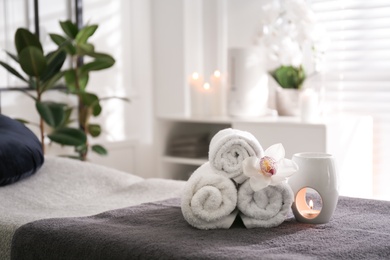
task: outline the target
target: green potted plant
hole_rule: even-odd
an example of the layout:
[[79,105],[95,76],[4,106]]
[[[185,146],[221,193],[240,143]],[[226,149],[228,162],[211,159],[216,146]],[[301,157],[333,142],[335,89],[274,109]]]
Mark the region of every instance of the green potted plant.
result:
[[[98,28],[98,25],[87,25],[80,29],[75,24],[68,20],[59,23],[65,35],[54,34],[50,34],[51,39],[60,47],[63,47],[67,54],[70,58],[71,64],[70,68],[63,71],[66,86],[68,93],[77,96],[79,102],[78,113],[78,122],[80,129],[84,132],[87,137],[85,141],[80,145],[76,147],[77,158],[85,161],[90,150],[101,155],[107,154],[107,150],[102,145],[96,144],[90,145],[89,137],[98,137],[101,133],[101,125],[91,122],[91,118],[99,116],[102,110],[100,102],[113,97],[108,97],[100,98],[97,94],[92,92],[87,89],[90,73],[94,71],[103,70],[109,68],[114,65],[115,61],[113,57],[108,54],[96,51],[94,46],[89,40]],[[125,97],[120,99],[128,100]]]
[[297,0],[283,1],[277,0],[276,2],[264,4],[261,9],[261,28],[256,37],[257,44],[265,51],[264,56],[267,60],[267,69],[271,75],[270,79],[272,90],[275,89],[275,104],[279,115],[294,116],[299,115],[299,93],[305,83],[310,87],[307,81],[307,75],[312,76],[319,72],[321,62],[327,46],[326,33],[317,25],[314,13],[306,2]]
[[275,95],[276,101],[276,106],[279,115],[284,116],[299,116],[299,99],[300,91],[306,78],[305,70],[302,65],[296,67],[291,65],[287,66],[282,65],[270,73],[272,77],[277,83]]
[[[31,123],[39,127],[41,141],[43,150],[45,151],[45,139],[47,138],[51,141],[63,145],[78,147],[86,141],[86,136],[84,132],[77,128],[69,127],[70,119],[72,108],[66,104],[50,101],[43,101],[42,97],[45,93],[53,88],[61,77],[63,77],[64,72],[60,71],[66,58],[66,54],[62,46],[55,50],[46,54],[44,52],[38,37],[26,29],[20,27],[15,34],[14,39],[17,55],[6,52],[8,56],[18,64],[23,72],[22,72],[3,61],[0,61],[0,65],[12,74],[24,82],[33,91],[25,90],[20,90],[34,100],[36,109],[39,115],[39,123]],[[26,123],[30,123],[24,120],[20,120]]]
[[281,87],[285,89],[301,89],[303,84],[306,77],[305,71],[302,65],[297,67],[291,66],[286,66],[282,65],[273,71],[271,73],[272,76],[279,85]]

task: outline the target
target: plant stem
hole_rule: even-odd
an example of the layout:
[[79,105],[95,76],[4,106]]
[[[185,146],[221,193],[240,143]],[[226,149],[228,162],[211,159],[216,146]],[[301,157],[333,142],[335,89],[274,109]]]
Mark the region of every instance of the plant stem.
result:
[[79,155],[82,161],[86,161],[89,147],[87,132],[88,131],[88,127],[87,123],[88,119],[88,113],[87,109],[89,109],[83,104],[80,94],[79,96],[80,91],[79,76],[79,65],[81,65],[81,57],[77,55],[75,59],[75,69],[74,67],[75,74],[75,85],[78,95],[78,121],[80,129],[85,133],[86,137],[86,141],[85,143],[86,149],[80,150]]
[[[44,122],[42,116],[39,116],[39,124],[40,134],[41,144],[43,152],[43,154],[45,154],[45,150],[44,135]],[[41,103],[40,81],[38,77],[36,80],[37,100],[36,102],[39,103],[40,101]]]

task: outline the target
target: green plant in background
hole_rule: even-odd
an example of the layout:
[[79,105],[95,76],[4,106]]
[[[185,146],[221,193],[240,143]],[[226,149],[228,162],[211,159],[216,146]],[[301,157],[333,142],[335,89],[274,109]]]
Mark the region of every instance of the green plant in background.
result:
[[[25,75],[21,73],[6,62],[0,61],[0,65],[18,78],[25,82],[36,94],[32,93],[27,90],[23,90],[24,93],[33,99],[40,118],[38,126],[40,130],[40,137],[43,150],[45,150],[45,144],[44,140],[46,136],[53,142],[63,145],[73,146],[78,147],[86,142],[86,136],[84,132],[77,128],[68,127],[72,110],[67,104],[48,101],[42,101],[43,94],[54,87],[57,82],[65,73],[60,71],[66,58],[66,54],[62,47],[45,55],[41,44],[38,37],[26,29],[20,28],[16,31],[14,40],[17,53],[16,55],[6,52],[8,56],[14,60],[20,67]],[[44,122],[52,129],[46,129]],[[21,120],[28,124],[25,120]]]
[[271,74],[273,77],[279,84],[282,88],[296,89],[300,89],[301,88],[306,77],[304,69],[302,66],[297,67],[289,66],[281,66],[274,70]]
[[80,128],[85,134],[87,138],[83,144],[75,148],[79,159],[84,160],[87,158],[88,151],[91,150],[101,155],[107,154],[107,150],[102,146],[97,144],[91,146],[88,140],[88,136],[95,137],[99,136],[102,130],[100,125],[90,122],[91,117],[96,117],[101,113],[102,109],[100,102],[109,98],[100,98],[94,93],[87,91],[87,86],[90,72],[109,68],[114,65],[115,61],[113,57],[106,53],[96,52],[93,44],[89,42],[90,37],[94,34],[99,25],[87,25],[79,30],[76,24],[69,21],[62,21],[60,25],[65,35],[54,34],[50,34],[51,39],[61,48],[62,46],[70,58],[71,62],[70,68],[64,71],[65,82],[68,92],[77,96],[79,101],[78,114],[78,121]]

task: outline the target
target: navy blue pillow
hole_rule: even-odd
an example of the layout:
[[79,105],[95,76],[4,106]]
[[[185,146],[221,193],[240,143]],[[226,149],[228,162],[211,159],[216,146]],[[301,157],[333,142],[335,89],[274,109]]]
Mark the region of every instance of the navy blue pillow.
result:
[[4,186],[30,176],[36,172],[41,167],[44,162],[44,158],[41,144],[35,134],[23,124],[17,121],[3,115],[0,115],[0,186]]

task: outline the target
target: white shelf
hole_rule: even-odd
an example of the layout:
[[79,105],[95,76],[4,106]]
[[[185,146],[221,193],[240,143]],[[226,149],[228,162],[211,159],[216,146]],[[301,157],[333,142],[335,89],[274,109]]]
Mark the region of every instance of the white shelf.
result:
[[317,121],[308,123],[306,122],[301,122],[300,117],[282,116],[273,116],[251,117],[241,117],[219,116],[188,116],[177,114],[172,114],[170,115],[158,116],[158,119],[165,121],[175,122],[192,123],[217,124],[232,124],[245,122],[246,123],[260,123],[264,125],[273,124],[277,124],[280,126],[298,126],[315,127],[322,126],[325,124],[330,123],[330,121],[335,121],[333,117],[331,119],[326,117],[322,118]]
[[[289,117],[269,117],[247,118],[215,117],[188,117],[180,115],[173,115],[169,116],[158,117],[156,137],[158,144],[157,154],[160,164],[158,168],[159,177],[185,179],[195,168],[207,162],[207,158],[186,158],[167,155],[169,141],[176,136],[204,133],[208,133],[212,136],[222,129],[229,127],[250,132],[257,138],[264,150],[276,143],[282,143],[286,151],[285,158],[292,158],[294,153],[303,152],[323,152],[333,154],[339,169],[340,177],[340,194],[345,196],[368,197],[372,196],[372,118],[364,116],[337,116],[325,118],[315,123],[302,123],[299,118]],[[350,185],[353,179],[354,185]]]
[[181,157],[167,156],[163,156],[162,160],[165,162],[173,163],[190,165],[199,166],[203,164],[209,160],[206,158],[187,158]]
[[157,116],[159,117],[157,118],[162,120],[169,121],[178,122],[199,123],[205,123],[224,124],[229,124],[232,122],[232,118],[225,116],[211,116],[207,117],[203,116],[186,116],[177,114],[177,115],[172,114],[172,115]]

